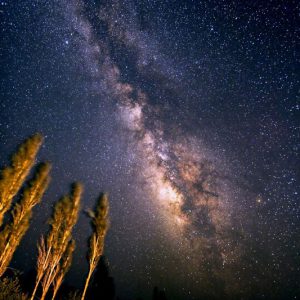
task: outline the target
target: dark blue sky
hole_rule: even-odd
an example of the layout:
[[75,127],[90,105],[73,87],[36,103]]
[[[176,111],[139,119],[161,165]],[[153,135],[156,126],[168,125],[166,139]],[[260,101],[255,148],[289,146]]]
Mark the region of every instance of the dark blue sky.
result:
[[[120,299],[140,296],[148,297],[154,285],[159,285],[173,299],[196,299],[204,294],[217,297],[250,296],[262,299],[274,297],[292,299],[300,291],[295,287],[300,275],[299,144],[299,56],[296,51],[299,35],[299,4],[295,1],[163,1],[4,1],[0,3],[1,26],[0,165],[7,165],[9,156],[23,139],[37,131],[44,135],[45,141],[38,160],[49,160],[53,165],[51,185],[41,204],[35,210],[32,225],[16,254],[12,265],[25,271],[35,266],[36,240],[47,227],[46,222],[53,204],[62,194],[67,193],[71,182],[79,179],[85,186],[82,208],[92,207],[99,192],[106,191],[110,193],[111,225],[105,250]],[[89,224],[83,214],[74,232],[77,242],[74,263],[66,280],[80,287],[86,270],[85,255]]]

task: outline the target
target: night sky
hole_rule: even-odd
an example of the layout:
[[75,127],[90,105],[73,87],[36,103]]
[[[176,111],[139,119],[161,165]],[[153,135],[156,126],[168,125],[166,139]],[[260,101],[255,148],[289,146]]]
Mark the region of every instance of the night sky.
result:
[[[111,226],[106,241],[105,252],[111,274],[115,280],[117,295],[122,299],[135,299],[139,296],[149,299],[154,285],[165,291],[169,299],[199,299],[203,297],[257,299],[298,299],[300,276],[300,173],[299,149],[300,145],[299,56],[299,2],[295,0],[270,1],[202,1],[198,0],[80,1],[57,0],[53,1],[0,1],[1,40],[0,161],[1,166],[8,164],[10,155],[25,138],[38,131],[46,138],[37,160],[51,162],[53,166],[51,184],[41,204],[35,208],[31,227],[14,256],[12,266],[25,272],[35,267],[36,243],[41,233],[46,231],[53,204],[62,195],[69,192],[70,184],[78,180],[85,185],[82,209],[92,208],[100,192],[109,192]],[[90,227],[88,218],[82,213],[74,233],[77,242],[73,265],[65,281],[80,288],[87,270],[86,255]]]

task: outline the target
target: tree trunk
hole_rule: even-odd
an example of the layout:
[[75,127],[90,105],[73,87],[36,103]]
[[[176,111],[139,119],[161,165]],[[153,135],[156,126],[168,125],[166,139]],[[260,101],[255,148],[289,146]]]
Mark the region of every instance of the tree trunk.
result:
[[30,300],[34,300],[35,295],[40,281],[39,279],[36,283],[31,297]]
[[89,283],[92,273],[92,268],[90,268],[89,271],[85,284],[83,293],[81,299],[82,300],[86,299],[85,298],[85,296]]

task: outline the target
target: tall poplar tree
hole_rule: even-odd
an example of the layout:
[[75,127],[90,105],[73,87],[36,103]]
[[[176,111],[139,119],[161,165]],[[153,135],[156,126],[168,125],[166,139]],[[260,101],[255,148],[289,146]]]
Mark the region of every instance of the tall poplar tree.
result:
[[55,293],[58,291],[56,280],[62,281],[65,274],[70,264],[71,256],[74,249],[74,245],[72,241],[72,230],[77,221],[80,204],[80,200],[83,188],[81,184],[75,183],[72,187],[72,191],[70,195],[65,196],[56,203],[53,215],[50,221],[50,230],[46,238],[42,237],[38,247],[37,274],[35,287],[31,297],[33,300],[40,282],[42,290],[41,300],[45,299],[45,297],[51,285],[54,285]]
[[5,167],[1,172],[0,179],[0,226],[2,225],[4,216],[5,214],[10,208],[13,198],[18,192],[23,184],[27,176],[35,162],[36,155],[42,143],[43,139],[40,134],[36,134],[26,140],[20,146],[17,151],[12,157],[10,166]]
[[108,198],[106,194],[102,194],[99,198],[94,212],[92,211],[89,212],[89,216],[92,218],[91,223],[93,231],[89,241],[89,253],[88,255],[89,269],[85,284],[84,289],[81,300],[84,300],[89,283],[92,275],[99,261],[99,260],[103,253],[104,247],[104,242],[105,238],[109,225],[109,221],[108,217],[109,207]]
[[0,277],[2,276],[10,262],[14,253],[20,242],[22,238],[28,229],[30,224],[30,220],[32,215],[32,210],[34,206],[40,202],[42,197],[48,186],[50,180],[49,173],[51,168],[49,163],[42,163],[39,167],[32,181],[30,181],[28,186],[24,188],[23,194],[20,201],[14,205],[12,212],[11,220],[10,220],[5,224],[3,229],[0,233]]

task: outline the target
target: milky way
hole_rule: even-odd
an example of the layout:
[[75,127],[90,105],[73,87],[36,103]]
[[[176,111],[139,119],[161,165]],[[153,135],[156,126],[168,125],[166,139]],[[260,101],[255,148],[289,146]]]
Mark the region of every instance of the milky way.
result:
[[[160,59],[159,53],[154,49],[149,49],[145,42],[153,44],[150,37],[145,41],[130,20],[130,29],[118,14],[126,9],[116,1],[113,6],[109,4],[100,8],[96,16],[107,28],[107,37],[102,39],[97,34],[97,28],[93,27],[85,13],[83,5],[72,6],[70,19],[74,21],[74,28],[79,35],[79,43],[88,68],[99,82],[99,89],[105,89],[116,103],[116,117],[123,129],[123,133],[127,138],[129,152],[135,153],[135,168],[138,176],[137,181],[138,188],[147,195],[143,201],[150,201],[160,226],[164,227],[164,234],[170,243],[165,247],[175,248],[177,257],[184,256],[190,260],[187,270],[180,261],[180,269],[190,274],[197,282],[201,282],[195,290],[205,289],[208,294],[213,293],[214,285],[209,287],[208,281],[221,279],[227,284],[227,280],[223,274],[231,262],[238,263],[242,240],[233,243],[232,239],[242,231],[240,224],[234,223],[241,212],[239,208],[238,198],[234,193],[237,189],[231,181],[227,173],[231,172],[204,145],[200,138],[190,136],[177,124],[166,123],[162,117],[163,112],[159,106],[150,104],[151,100],[138,83],[129,83],[122,79],[122,72],[112,58],[107,39],[115,39],[125,47],[134,49],[137,72],[153,72],[145,60],[154,55],[156,60]],[[156,74],[161,74],[165,71],[157,69]],[[232,286],[226,286],[227,291],[231,290]],[[171,133],[168,127],[173,126]],[[132,18],[132,13],[126,17]],[[98,78],[97,73],[102,74]]]
[[[121,299],[150,298],[154,285],[166,291],[168,299],[230,298],[261,299],[270,298],[291,299],[299,293],[298,281],[300,272],[299,253],[299,107],[296,62],[297,19],[300,6],[294,2],[276,1],[265,3],[248,3],[236,1],[72,1],[57,0],[50,3],[35,1],[10,3],[2,0],[0,12],[3,16],[3,35],[1,39],[3,63],[1,87],[0,132],[1,164],[6,164],[6,158],[18,143],[33,132],[41,131],[46,139],[39,158],[53,162],[52,183],[35,215],[35,222],[16,254],[13,266],[28,271],[35,263],[32,252],[41,231],[46,230],[45,215],[50,213],[52,205],[73,180],[81,180],[85,186],[83,209],[90,207],[100,191],[110,192],[111,228],[108,235],[105,251],[116,286],[117,294]],[[65,281],[78,287],[82,286],[82,274],[87,268],[85,261],[88,220],[81,215],[74,235],[77,242],[73,266]]]

